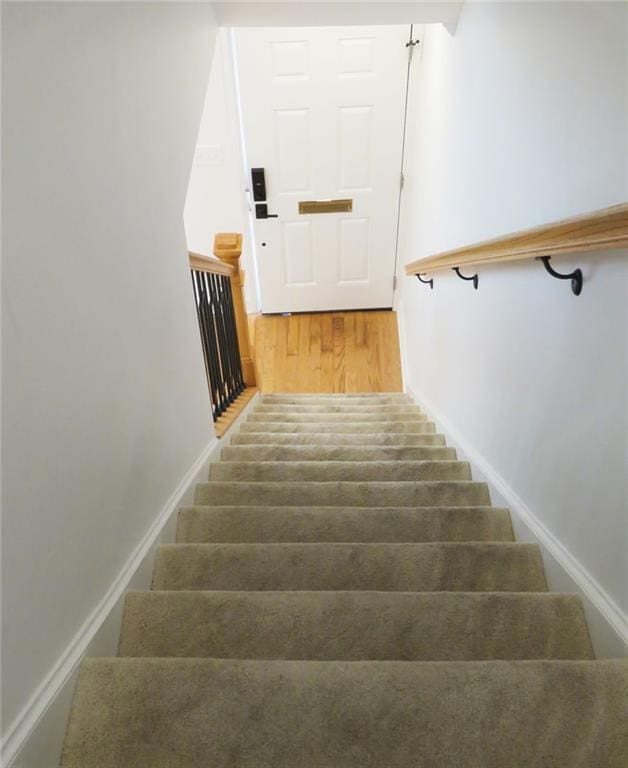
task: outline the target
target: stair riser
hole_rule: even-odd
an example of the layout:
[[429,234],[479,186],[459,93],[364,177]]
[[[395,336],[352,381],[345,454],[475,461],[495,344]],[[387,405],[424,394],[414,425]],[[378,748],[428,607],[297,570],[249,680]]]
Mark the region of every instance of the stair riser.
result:
[[181,543],[210,542],[313,542],[424,542],[513,541],[513,534],[509,512],[505,509],[485,508],[442,508],[419,510],[384,508],[231,507],[191,507],[180,510],[177,531],[177,541]]
[[426,446],[445,446],[445,437],[440,434],[408,434],[394,433],[390,434],[374,433],[367,433],[348,435],[329,433],[276,433],[262,431],[257,433],[249,432],[240,432],[233,435],[231,439],[231,445],[282,445],[329,446],[338,447],[342,446],[377,447],[388,446],[392,447],[399,446],[421,447]]
[[371,413],[384,414],[415,414],[421,412],[420,407],[413,405],[375,404],[369,403],[363,405],[345,404],[322,404],[316,405],[300,404],[262,404],[257,406],[254,412],[258,413],[282,415],[287,414],[319,414],[323,415],[333,413],[367,414]]
[[216,480],[296,482],[309,481],[384,481],[390,482],[405,481],[443,480],[471,481],[471,472],[468,462],[429,461],[425,462],[282,462],[215,463],[210,466],[210,480]]
[[153,584],[155,590],[242,590],[264,591],[287,590],[464,591],[546,591],[546,583],[538,548],[532,545],[514,544],[474,544],[467,544],[217,544],[180,544],[161,546],[157,552]]
[[277,404],[288,405],[351,405],[355,406],[372,405],[414,405],[409,396],[402,393],[372,394],[352,394],[312,394],[308,395],[288,394],[270,394],[262,396],[260,403],[264,405],[273,405]]
[[119,656],[191,657],[261,659],[358,660],[401,660],[416,661],[504,659],[579,659],[593,658],[581,602],[573,596],[530,594],[419,593],[309,592],[261,593],[257,592],[138,592],[127,595],[119,651]]
[[340,422],[344,424],[367,424],[372,422],[392,424],[399,422],[427,422],[427,415],[417,412],[407,414],[373,413],[330,413],[318,414],[304,413],[294,414],[290,413],[282,414],[271,414],[254,412],[247,418],[247,423],[272,424],[335,424]]
[[363,448],[364,447],[286,446],[260,446],[250,447],[237,445],[222,449],[220,458],[222,462],[281,461],[307,461],[311,462],[322,461],[449,461],[456,460],[456,451],[452,448],[436,446]]
[[94,659],[86,661],[79,677],[61,768],[205,768],[216,766],[240,768],[454,768],[477,766],[483,768],[542,768],[619,768],[625,764],[625,700],[628,693],[628,666],[621,662],[334,662],[246,661],[175,659]]
[[426,433],[435,433],[435,427],[433,423],[424,421],[400,422],[353,422],[329,423],[325,422],[309,423],[293,423],[255,422],[247,421],[240,426],[240,433],[252,432],[273,433],[333,433],[343,435],[367,433],[383,434]]
[[299,506],[413,507],[438,506],[488,506],[490,502],[487,486],[483,483],[467,482],[402,482],[396,483],[374,482],[302,482],[294,483],[282,482],[250,483],[244,482],[214,481],[210,483],[197,484],[195,491],[195,504],[205,505]]

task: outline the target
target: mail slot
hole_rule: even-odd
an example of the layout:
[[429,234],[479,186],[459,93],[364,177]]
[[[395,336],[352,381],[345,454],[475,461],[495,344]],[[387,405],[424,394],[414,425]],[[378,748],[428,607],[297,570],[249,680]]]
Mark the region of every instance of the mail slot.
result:
[[300,201],[298,205],[299,210],[299,214],[314,214],[352,212],[353,199],[336,199],[332,200]]

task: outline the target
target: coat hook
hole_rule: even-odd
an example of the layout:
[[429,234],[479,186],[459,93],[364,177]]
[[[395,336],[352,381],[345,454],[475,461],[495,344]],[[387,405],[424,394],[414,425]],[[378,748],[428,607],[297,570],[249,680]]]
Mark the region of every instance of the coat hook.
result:
[[428,280],[422,278],[421,275],[425,273],[417,273],[416,276],[417,278],[421,283],[428,284],[433,291],[434,285],[434,279],[432,278]]
[[466,281],[473,281],[474,290],[478,290],[478,284],[479,278],[477,273],[471,277],[467,277],[461,274],[460,269],[458,267],[452,268],[460,278]]
[[575,269],[572,273],[566,274],[560,274],[553,269],[549,263],[551,258],[550,256],[540,256],[535,259],[542,261],[548,273],[552,276],[559,279],[570,279],[572,291],[576,296],[581,294],[583,282],[583,276],[580,268]]

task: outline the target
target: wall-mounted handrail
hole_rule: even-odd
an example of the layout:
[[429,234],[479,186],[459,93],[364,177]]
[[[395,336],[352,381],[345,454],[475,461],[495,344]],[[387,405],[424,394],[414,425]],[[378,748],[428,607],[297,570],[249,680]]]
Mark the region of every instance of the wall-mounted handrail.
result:
[[590,252],[628,247],[628,202],[585,214],[502,236],[489,240],[422,258],[405,265],[406,275],[416,275],[443,269],[488,264],[562,254]]
[[239,396],[247,386],[255,386],[255,374],[249,350],[248,327],[243,295],[244,278],[239,266],[242,244],[241,235],[233,234],[216,235],[213,251],[221,258],[212,258],[189,252],[190,267],[202,346],[208,382],[213,420],[217,420]]

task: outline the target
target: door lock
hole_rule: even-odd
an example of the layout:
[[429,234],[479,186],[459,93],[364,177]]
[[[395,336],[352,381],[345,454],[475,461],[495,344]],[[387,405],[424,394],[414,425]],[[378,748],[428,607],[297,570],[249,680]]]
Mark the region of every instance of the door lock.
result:
[[265,172],[265,168],[252,168],[251,173],[253,196],[254,201],[265,201],[267,198],[266,193]]
[[253,196],[255,203],[255,215],[256,219],[278,218],[277,214],[268,214],[267,195],[265,177],[265,169],[262,167],[251,168],[251,173]]

